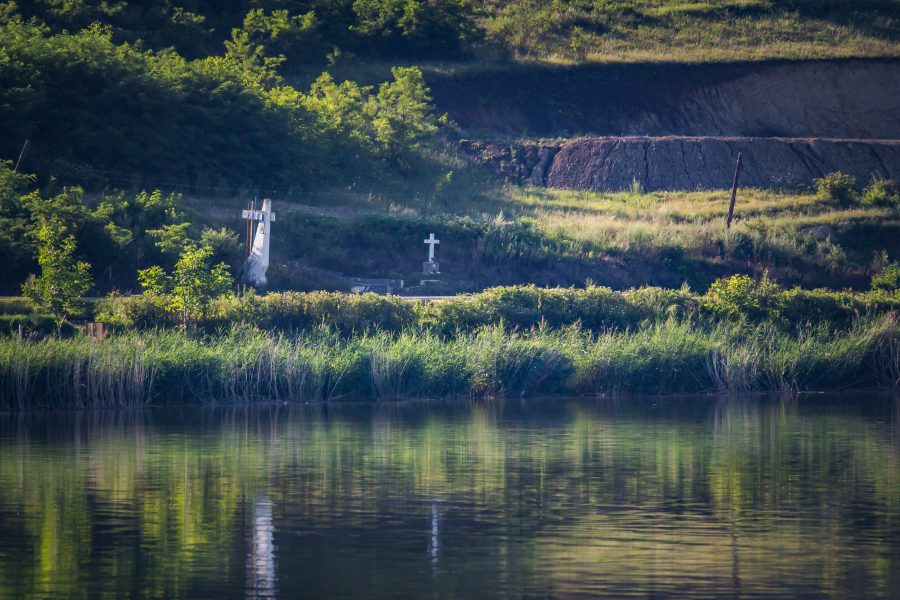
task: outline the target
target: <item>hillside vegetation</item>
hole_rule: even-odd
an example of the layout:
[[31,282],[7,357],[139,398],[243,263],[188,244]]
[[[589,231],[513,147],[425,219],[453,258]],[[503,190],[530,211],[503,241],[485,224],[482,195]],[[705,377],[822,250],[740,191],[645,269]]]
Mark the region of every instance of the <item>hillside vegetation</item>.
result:
[[696,1],[666,0],[524,0],[519,2],[489,2],[489,11],[484,23],[489,36],[520,56],[549,59],[640,62],[671,61],[688,62],[860,56],[897,56],[900,4],[893,0],[718,0]]
[[[684,282],[701,291],[717,278],[736,273],[759,275],[766,269],[783,284],[819,287],[867,289],[871,277],[890,259],[900,254],[900,195],[891,181],[861,182],[838,178],[817,193],[740,190],[733,227],[726,229],[727,192],[643,192],[603,193],[507,187],[477,193],[364,196],[309,195],[278,203],[269,290],[349,290],[351,277],[391,277],[417,284],[424,255],[423,237],[434,232],[442,242],[438,249],[444,292],[475,291],[497,285],[536,283],[543,285],[584,285],[587,280],[621,289],[642,285],[681,286]],[[139,291],[137,271],[155,265],[171,268],[186,245],[199,242],[212,247],[216,262],[225,261],[237,276],[241,262],[239,211],[245,199],[198,198],[155,192],[111,192],[85,195],[79,188],[39,187],[31,177],[13,174],[8,165],[0,165],[0,248],[6,264],[0,279],[0,293],[17,294],[28,273],[37,273],[37,232],[44,221],[52,217],[77,239],[77,256],[92,265],[95,285],[90,294]]]
[[56,31],[75,31],[98,21],[109,26],[118,41],[133,43],[140,41],[154,49],[173,47],[189,58],[219,53],[225,43],[230,51],[251,48],[273,61],[284,55],[290,67],[366,57],[370,59],[459,60],[484,57],[565,60],[683,61],[864,56],[897,56],[899,4],[896,0],[417,0],[231,0],[224,2],[197,0],[131,2],[88,0],[66,1],[34,0],[6,4],[2,15],[41,19]]
[[[484,2],[416,0],[250,1],[119,2],[38,0],[0,5],[0,158],[14,160],[25,139],[32,141],[23,175],[12,173],[10,162],[0,166],[0,250],[6,258],[0,292],[17,295],[27,275],[36,272],[40,229],[51,219],[60,239],[74,238],[73,260],[91,264],[92,294],[139,292],[138,271],[155,266],[171,271],[184,249],[200,243],[236,274],[241,262],[237,212],[253,196],[275,197],[279,216],[270,289],[348,289],[350,276],[401,278],[415,283],[421,271],[422,235],[439,235],[444,292],[477,291],[491,286],[529,283],[582,286],[589,280],[619,289],[648,284],[703,289],[717,279],[737,272],[758,276],[766,270],[785,285],[868,288],[871,277],[900,252],[896,186],[885,180],[883,202],[843,201],[797,189],[786,192],[741,190],[734,228],[724,229],[725,193],[643,193],[640,189],[614,194],[542,191],[493,183],[455,153],[456,128],[434,108],[424,74],[417,66],[479,69],[486,61],[535,60],[704,60],[845,55],[894,56],[898,35],[897,2],[734,0],[685,4],[645,0]],[[392,65],[377,85],[363,85],[331,74]]]
[[[691,61],[851,56],[898,56],[898,1],[727,0],[685,3],[650,0],[523,0],[516,2],[457,0],[232,0],[223,3],[200,0],[134,2],[87,0],[32,0],[0,3],[0,157],[13,161],[27,138],[33,143],[26,164],[46,182],[51,178],[92,188],[158,188],[190,191],[208,196],[278,190],[283,195],[315,188],[352,189],[405,189],[438,185],[449,171],[459,171],[445,138],[455,135],[433,107],[420,67],[432,70],[479,69],[485,64],[514,60]],[[332,73],[361,77],[373,85],[362,85]]]
[[305,93],[283,84],[273,66],[260,57],[230,54],[188,61],[172,50],[150,51],[135,45],[116,43],[110,27],[93,25],[74,34],[54,34],[44,25],[12,21],[0,27],[0,155],[14,159],[26,137],[32,144],[27,166],[46,180],[50,177],[95,188],[111,185],[123,188],[145,180],[160,188],[201,190],[206,193],[265,185],[267,189],[330,185],[352,185],[362,171],[368,184],[377,184],[388,175],[402,176],[427,162],[427,150],[439,125],[420,71],[415,68],[394,68],[391,80],[375,88],[337,82],[323,73]]
[[324,211],[319,207],[283,205],[278,227],[284,244],[276,250],[273,284],[288,289],[346,289],[347,282],[325,276],[321,270],[355,276],[386,277],[418,281],[424,254],[422,238],[432,231],[443,241],[438,251],[446,291],[473,291],[496,285],[535,283],[546,285],[583,285],[586,279],[620,289],[640,285],[678,286],[686,282],[696,289],[705,289],[715,278],[738,272],[758,275],[766,268],[782,282],[804,286],[866,289],[870,278],[883,264],[882,251],[895,258],[900,252],[900,215],[895,192],[886,192],[884,203],[866,202],[860,195],[844,205],[820,194],[741,189],[731,230],[725,228],[728,192],[603,193],[507,187],[492,195],[400,202],[391,197],[367,201],[364,211],[356,204]]

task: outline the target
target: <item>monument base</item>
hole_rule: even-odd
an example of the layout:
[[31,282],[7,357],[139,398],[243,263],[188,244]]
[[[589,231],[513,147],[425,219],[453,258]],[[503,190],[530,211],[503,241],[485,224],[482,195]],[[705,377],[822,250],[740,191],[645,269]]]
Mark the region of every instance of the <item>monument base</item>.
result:
[[439,267],[439,263],[435,261],[428,261],[423,263],[423,274],[440,274]]

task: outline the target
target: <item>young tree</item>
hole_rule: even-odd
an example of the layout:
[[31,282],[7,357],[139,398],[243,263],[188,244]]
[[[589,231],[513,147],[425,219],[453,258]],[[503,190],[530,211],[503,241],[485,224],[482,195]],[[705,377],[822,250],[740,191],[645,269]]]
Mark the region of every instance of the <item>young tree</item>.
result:
[[227,264],[221,262],[212,267],[213,249],[208,246],[199,246],[191,244],[185,249],[175,266],[171,275],[167,275],[161,267],[155,266],[139,271],[138,276],[146,294],[168,298],[168,310],[178,314],[183,324],[203,316],[212,300],[229,294],[233,281]]
[[438,120],[433,113],[429,91],[421,71],[415,67],[393,67],[392,72],[395,81],[382,83],[376,96],[370,98],[368,111],[372,116],[377,141],[384,149],[389,159],[402,166],[404,156],[417,147],[438,131]]
[[37,232],[38,246],[38,262],[41,269],[41,276],[30,275],[22,287],[23,293],[34,307],[48,311],[54,316],[58,329],[73,314],[81,310],[84,297],[93,284],[90,274],[90,265],[86,262],[75,260],[76,240],[58,219],[43,219]]

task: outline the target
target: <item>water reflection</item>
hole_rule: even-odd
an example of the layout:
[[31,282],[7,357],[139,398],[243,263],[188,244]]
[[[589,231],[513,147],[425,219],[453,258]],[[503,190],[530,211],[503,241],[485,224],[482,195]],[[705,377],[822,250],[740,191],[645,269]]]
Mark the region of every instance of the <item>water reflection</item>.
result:
[[900,420],[897,405],[870,398],[808,398],[790,402],[692,399],[645,402],[595,403],[567,401],[459,406],[298,407],[0,417],[0,598],[65,597],[310,597],[645,596],[678,593],[701,597],[779,595],[900,596]]
[[431,507],[431,533],[428,553],[431,558],[432,567],[435,569],[435,574],[438,566],[439,550],[440,517],[436,504],[432,502]]
[[247,598],[253,599],[268,598],[274,598],[276,589],[276,569],[273,520],[272,519],[272,502],[268,497],[264,496],[255,500],[253,504],[250,544],[250,550],[247,557]]

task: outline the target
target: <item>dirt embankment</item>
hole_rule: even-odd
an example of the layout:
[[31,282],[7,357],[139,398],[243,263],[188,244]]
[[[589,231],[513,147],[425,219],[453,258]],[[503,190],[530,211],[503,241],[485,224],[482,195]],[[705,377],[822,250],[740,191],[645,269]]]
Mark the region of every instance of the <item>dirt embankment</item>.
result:
[[471,137],[497,137],[652,136],[680,135],[685,136],[811,137],[900,139],[900,60],[859,60],[846,60],[685,65],[596,65],[570,68],[520,67],[456,76],[430,75],[429,81],[436,106],[450,116]]
[[672,137],[653,137],[579,138],[560,144],[520,144],[468,141],[460,143],[463,153],[492,170],[497,176],[518,183],[560,188],[614,191],[630,189],[636,181],[646,190],[675,190],[722,189],[730,185],[738,152],[743,154],[741,185],[753,187],[792,187],[808,185],[816,178],[838,170],[854,175],[864,184],[874,175],[886,178],[900,179],[900,141],[780,138],[712,137]]
[[[647,190],[714,189],[729,186],[737,153],[744,153],[744,185],[771,187],[804,185],[835,169],[851,173],[864,182],[874,175],[900,178],[900,60],[842,60],[698,65],[598,65],[574,68],[515,68],[454,77],[432,76],[430,81],[437,106],[448,113],[473,140],[461,143],[463,152],[498,175],[514,181],[554,187],[608,190],[625,189],[636,180]],[[521,142],[516,139],[556,138],[548,142]]]

